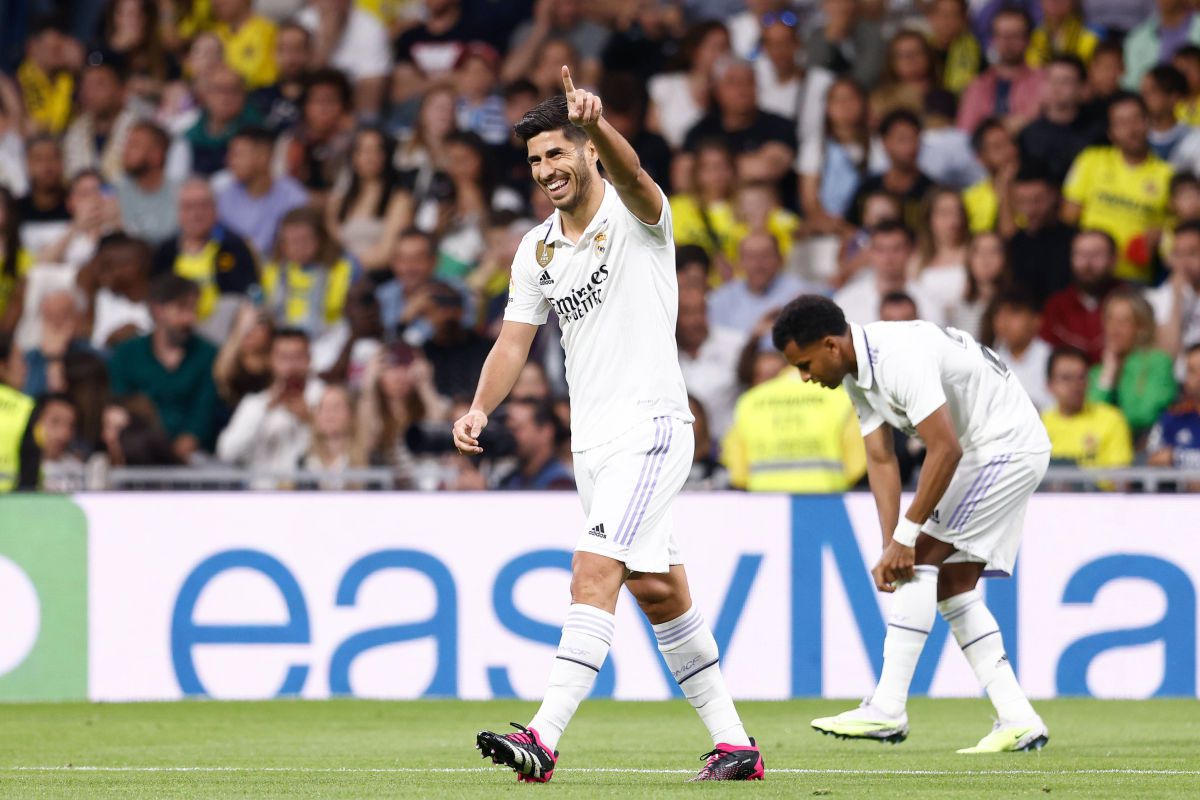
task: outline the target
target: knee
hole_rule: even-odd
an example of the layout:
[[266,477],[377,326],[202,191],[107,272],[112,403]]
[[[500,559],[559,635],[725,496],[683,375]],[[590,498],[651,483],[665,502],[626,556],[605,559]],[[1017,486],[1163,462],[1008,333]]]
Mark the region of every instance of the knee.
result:
[[690,606],[690,597],[678,591],[668,583],[655,581],[640,581],[635,584],[631,583],[630,588],[642,612],[652,624],[659,624],[673,620],[684,614]]
[[572,603],[590,605],[613,613],[621,584],[621,575],[613,575],[607,570],[597,568],[593,566],[577,564],[573,571],[570,590]]

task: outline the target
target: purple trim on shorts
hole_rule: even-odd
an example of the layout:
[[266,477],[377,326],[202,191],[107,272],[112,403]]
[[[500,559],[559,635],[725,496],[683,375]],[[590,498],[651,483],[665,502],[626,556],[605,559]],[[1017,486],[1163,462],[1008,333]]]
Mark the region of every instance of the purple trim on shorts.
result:
[[622,534],[639,499],[650,471],[651,465],[660,446],[664,431],[659,421],[662,418],[654,418],[656,428],[655,437],[653,445],[645,454],[642,470],[613,539],[614,544],[621,544]]
[[949,531],[955,529],[959,517],[974,494],[985,475],[993,465],[997,463],[999,456],[989,461],[977,474],[972,483],[955,508],[946,524],[946,527]]
[[667,437],[665,445],[661,449],[660,453],[656,457],[657,465],[654,471],[653,480],[644,494],[640,509],[632,526],[626,534],[624,544],[629,545],[637,535],[642,519],[656,489],[659,478],[673,439],[673,427],[669,418],[660,418],[666,420]]
[[992,471],[988,478],[985,486],[978,492],[965,512],[960,524],[960,529],[965,526],[972,516],[978,505],[986,495],[989,490],[993,487],[1009,462],[1010,456],[1006,454],[1000,461]]

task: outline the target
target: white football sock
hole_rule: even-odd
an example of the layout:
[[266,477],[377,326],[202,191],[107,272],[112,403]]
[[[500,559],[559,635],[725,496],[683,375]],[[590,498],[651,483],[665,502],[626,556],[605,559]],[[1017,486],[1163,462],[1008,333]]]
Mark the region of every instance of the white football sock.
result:
[[695,709],[711,735],[714,744],[749,745],[749,740],[720,671],[718,647],[712,634],[698,610],[694,606],[678,618],[661,624],[653,625],[660,652],[684,694]]
[[992,702],[1001,722],[1025,722],[1037,716],[1019,684],[1006,655],[998,624],[985,603],[977,588],[940,602],[937,608],[950,626],[956,640]]
[[571,604],[568,612],[542,704],[528,727],[536,730],[545,745],[553,751],[564,730],[581,702],[589,693],[609,651],[615,627],[615,615],[598,608],[582,604]]
[[914,568],[914,577],[898,585],[891,599],[891,611],[884,644],[884,663],[882,673],[870,703],[892,717],[904,712],[911,682],[920,655],[936,617],[938,566],[919,565]]

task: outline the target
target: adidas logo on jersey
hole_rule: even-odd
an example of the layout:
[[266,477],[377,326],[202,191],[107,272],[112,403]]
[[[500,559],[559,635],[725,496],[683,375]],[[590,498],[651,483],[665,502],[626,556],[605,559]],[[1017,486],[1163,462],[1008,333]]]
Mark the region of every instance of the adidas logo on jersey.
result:
[[603,522],[594,527],[589,530],[587,534],[595,536],[599,538],[606,538],[605,528]]
[[539,278],[539,286],[553,285],[554,281],[549,275],[547,270],[543,270]]

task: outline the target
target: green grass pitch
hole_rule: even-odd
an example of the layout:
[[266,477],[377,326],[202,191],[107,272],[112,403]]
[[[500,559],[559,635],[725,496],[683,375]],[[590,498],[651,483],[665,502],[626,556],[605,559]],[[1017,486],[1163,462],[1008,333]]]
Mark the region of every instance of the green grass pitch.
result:
[[1092,799],[1200,798],[1200,707],[1194,699],[1121,702],[1067,699],[1037,703],[1051,730],[1051,744],[1042,752],[968,757],[954,754],[986,733],[991,721],[986,700],[913,700],[910,706],[911,737],[901,745],[840,741],[818,735],[807,724],[812,717],[845,710],[847,702],[807,701],[739,704],[748,728],[764,747],[768,780],[758,784],[686,784],[710,743],[687,703],[585,702],[560,746],[563,752],[554,780],[547,786],[518,785],[510,772],[481,761],[472,744],[477,728],[502,729],[511,720],[525,722],[537,706],[527,702],[382,702],[360,701],[197,702],[154,704],[37,704],[0,706],[0,797],[160,798],[165,797],[346,797],[509,797],[632,798],[736,796],[742,797],[941,798],[1075,797]]

